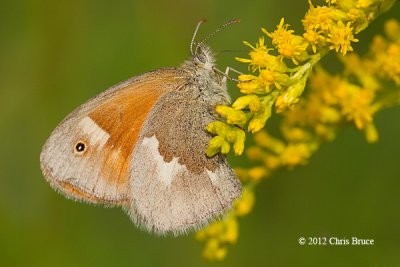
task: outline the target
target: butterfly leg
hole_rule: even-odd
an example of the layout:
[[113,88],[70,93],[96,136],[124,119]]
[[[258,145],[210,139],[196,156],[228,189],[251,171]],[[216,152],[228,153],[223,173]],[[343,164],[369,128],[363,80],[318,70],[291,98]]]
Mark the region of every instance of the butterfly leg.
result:
[[236,82],[240,82],[238,81],[240,80],[232,78],[229,76],[229,72],[231,71],[237,74],[242,75],[243,73],[233,68],[228,66],[225,71],[224,76],[222,80],[223,83],[225,83],[227,79],[229,79]]
[[243,73],[234,69],[230,67],[227,67],[225,71],[226,72],[223,72],[220,70],[216,68],[213,68],[214,71],[222,75],[223,77],[221,81],[222,83],[226,83],[227,79],[231,80],[232,81],[239,82],[239,80],[231,77],[229,76],[229,72],[231,71],[236,73],[240,75],[243,74]]

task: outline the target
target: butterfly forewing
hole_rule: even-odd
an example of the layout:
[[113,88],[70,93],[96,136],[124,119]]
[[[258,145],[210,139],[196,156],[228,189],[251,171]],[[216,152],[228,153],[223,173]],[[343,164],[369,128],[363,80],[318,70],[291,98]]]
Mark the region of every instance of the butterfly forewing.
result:
[[[152,107],[160,97],[170,91],[177,90],[185,81],[184,73],[176,69],[160,69],[136,77],[111,88],[79,107],[66,118],[53,132],[47,141],[41,153],[41,166],[46,177],[54,187],[70,197],[95,203],[120,204],[128,202],[128,170],[129,158],[136,143],[142,125]],[[77,151],[77,147],[84,150]]]

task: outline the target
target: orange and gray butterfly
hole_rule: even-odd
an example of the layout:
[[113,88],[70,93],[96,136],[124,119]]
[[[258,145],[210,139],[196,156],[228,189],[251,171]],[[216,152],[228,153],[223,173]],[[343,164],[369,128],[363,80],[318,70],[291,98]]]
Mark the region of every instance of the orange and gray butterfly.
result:
[[40,157],[41,165],[44,175],[53,187],[69,197],[94,203],[112,204],[114,205],[127,203],[130,198],[128,194],[128,170],[129,158],[134,147],[144,120],[154,104],[162,95],[169,91],[176,90],[185,83],[182,72],[175,69],[160,69],[155,71],[140,75],[113,87],[95,97],[79,107],[62,121],[53,132],[44,146]]
[[184,63],[179,69],[160,69],[134,78],[112,88],[89,101],[68,116],[54,131],[46,143],[41,154],[41,163],[43,172],[53,187],[72,198],[101,204],[122,206],[130,215],[133,221],[150,231],[162,234],[170,232],[180,234],[192,229],[199,228],[231,207],[233,201],[239,197],[241,192],[241,184],[221,154],[209,159],[204,153],[211,136],[205,131],[206,125],[215,119],[214,106],[218,104],[227,104],[230,100],[225,85],[214,71],[214,59],[208,47],[199,44],[193,59]]

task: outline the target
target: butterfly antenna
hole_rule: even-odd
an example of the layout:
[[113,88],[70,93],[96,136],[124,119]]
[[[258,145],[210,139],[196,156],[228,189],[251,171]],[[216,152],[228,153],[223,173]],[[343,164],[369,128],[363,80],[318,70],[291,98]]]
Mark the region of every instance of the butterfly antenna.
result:
[[207,22],[205,21],[207,20],[203,19],[199,21],[195,29],[190,45],[190,51],[193,56],[194,54],[193,49],[193,45],[197,34],[200,27],[204,22]]
[[218,53],[230,53],[234,52],[237,53],[248,52],[248,50],[244,49],[227,49],[223,50],[215,51]]
[[[214,31],[214,32],[210,34],[206,37],[200,42],[197,44],[195,52],[197,50],[201,44],[202,44],[213,36],[218,32],[227,26],[232,24],[239,23],[240,21],[240,19],[234,19],[225,23]],[[192,53],[193,55],[193,52],[191,49]]]

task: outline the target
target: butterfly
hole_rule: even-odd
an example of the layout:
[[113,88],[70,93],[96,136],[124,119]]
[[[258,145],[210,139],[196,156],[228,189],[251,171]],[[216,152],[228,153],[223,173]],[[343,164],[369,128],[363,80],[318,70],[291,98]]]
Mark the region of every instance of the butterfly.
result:
[[[211,158],[207,157],[205,151],[212,136],[205,130],[207,125],[218,118],[214,110],[215,105],[230,104],[230,99],[226,87],[226,80],[215,67],[215,58],[209,47],[203,41],[195,43],[195,37],[202,21],[197,26],[191,42],[191,58],[176,68],[162,68],[139,75],[112,87],[84,103],[67,116],[53,131],[43,147],[40,158],[42,172],[52,187],[69,198],[81,201],[108,206],[119,206],[128,213],[133,222],[148,231],[163,234],[171,233],[178,235],[204,226],[227,211],[241,194],[241,183],[223,155],[219,154]],[[227,23],[222,26],[237,22],[236,20]]]

